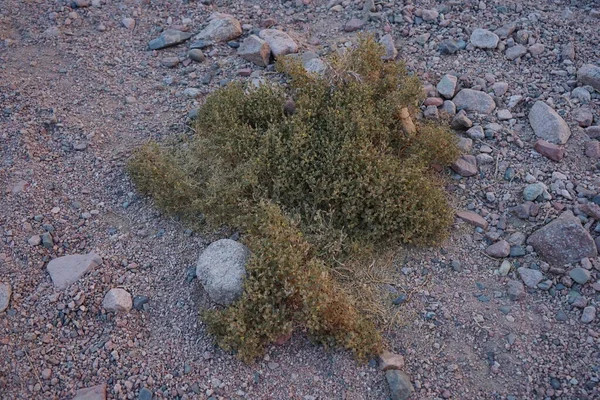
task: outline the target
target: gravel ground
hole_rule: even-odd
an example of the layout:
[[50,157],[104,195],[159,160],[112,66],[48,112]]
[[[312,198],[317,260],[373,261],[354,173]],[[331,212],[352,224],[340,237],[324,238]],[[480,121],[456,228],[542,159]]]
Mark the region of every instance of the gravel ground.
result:
[[[264,359],[248,366],[215,347],[196,316],[199,308],[210,304],[197,280],[188,280],[188,272],[204,247],[229,233],[201,236],[158,211],[149,200],[138,195],[123,168],[134,147],[150,139],[164,140],[187,132],[186,115],[200,104],[204,95],[232,80],[248,80],[272,76],[269,69],[253,66],[236,55],[235,44],[219,44],[204,50],[207,59],[199,64],[186,58],[189,43],[149,52],[147,43],[168,26],[198,32],[213,11],[232,13],[248,30],[269,25],[287,31],[303,50],[326,54],[355,43],[357,32],[390,33],[409,68],[434,87],[445,73],[457,76],[459,86],[494,92],[498,110],[509,110],[512,115],[502,122],[496,112],[468,117],[489,131],[482,139],[474,135],[471,152],[480,163],[474,177],[450,176],[455,208],[471,210],[488,220],[489,229],[477,229],[457,219],[451,238],[439,248],[399,250],[397,289],[411,294],[403,306],[412,311],[404,326],[387,332],[391,350],[403,355],[415,388],[414,399],[600,399],[600,317],[582,323],[583,308],[600,304],[600,261],[596,256],[558,267],[545,263],[523,239],[568,209],[574,212],[594,239],[600,235],[598,220],[582,209],[600,199],[600,160],[585,155],[591,139],[581,115],[588,111],[599,125],[600,96],[597,90],[586,99],[575,96],[576,72],[584,63],[600,66],[600,5],[597,1],[374,1],[372,14],[363,11],[364,1],[149,1],[95,1],[88,7],[70,7],[87,1],[2,0],[0,8],[0,281],[13,287],[7,310],[0,313],[0,399],[71,399],[78,389],[106,383],[109,399],[143,399],[147,389],[160,399],[386,399],[390,396],[385,378],[374,362],[359,364],[343,351],[324,351],[299,334],[284,345],[271,347]],[[536,137],[526,117],[537,99],[551,103],[572,130],[561,162],[554,162],[532,150]],[[55,289],[45,267],[50,260],[66,254],[84,254],[93,251],[104,259],[102,265],[64,290]],[[151,300],[140,309],[124,314],[108,314],[101,305],[106,291],[118,287]],[[469,41],[474,28],[494,30],[513,22],[517,28],[492,51],[474,47]],[[510,209],[521,204],[526,184],[544,182],[552,199],[539,197],[521,220]],[[506,276],[496,273],[502,261],[485,253],[490,244],[506,239],[513,246],[512,269]],[[522,288],[513,301],[508,294],[508,286],[526,279],[514,269],[523,267],[543,273],[546,287]],[[592,278],[583,284],[574,282],[567,270],[580,265]],[[366,23],[355,33],[343,30],[351,18],[366,18]],[[504,53],[520,43],[526,48],[524,56],[510,61]],[[53,243],[31,245],[30,238],[49,232]],[[447,38],[464,48],[451,55],[439,53],[450,45]],[[580,246],[558,238],[554,246],[568,249]],[[164,67],[164,59],[176,57],[181,61],[173,68]],[[522,96],[521,103],[509,108],[511,96]]]

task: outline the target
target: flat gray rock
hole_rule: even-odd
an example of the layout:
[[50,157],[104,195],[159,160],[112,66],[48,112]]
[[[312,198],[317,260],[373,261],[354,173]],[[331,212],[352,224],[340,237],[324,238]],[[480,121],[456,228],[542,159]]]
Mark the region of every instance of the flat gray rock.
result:
[[437,89],[441,96],[447,99],[451,99],[454,95],[456,91],[457,83],[457,78],[456,76],[445,74],[441,79],[437,86]]
[[562,117],[547,104],[542,101],[537,101],[530,110],[529,115],[529,122],[536,136],[551,143],[558,144],[565,144],[571,135],[570,129]]
[[167,29],[158,37],[154,39],[149,42],[149,49],[154,50],[162,49],[176,45],[184,42],[194,35],[191,33],[181,31],[172,29]]
[[237,38],[242,35],[242,28],[240,23],[236,18],[229,14],[214,12],[209,18],[209,24],[200,32],[195,36],[195,40],[199,41],[212,42],[216,43],[229,41]]
[[577,71],[577,80],[583,84],[592,86],[596,90],[600,91],[600,67],[592,64],[585,64]]
[[10,284],[6,283],[0,283],[0,313],[4,312],[8,307],[10,300],[12,292],[12,289]]
[[298,52],[298,46],[294,40],[286,33],[280,30],[272,29],[264,29],[259,32],[259,37],[267,42],[270,47],[272,53],[275,58],[281,56]]
[[505,57],[509,60],[514,60],[523,56],[527,53],[527,48],[519,44],[517,44],[513,46],[506,49],[505,53]]
[[246,246],[233,240],[227,239],[223,239],[210,244],[199,257],[196,268],[196,274],[202,285],[207,292],[210,298],[215,302],[222,305],[229,305],[240,297],[243,291],[243,282],[246,272],[245,265],[250,253]]
[[517,269],[522,280],[525,285],[531,288],[536,288],[539,283],[544,279],[544,275],[541,271],[523,267]]
[[458,110],[462,109],[468,112],[475,112],[481,114],[491,114],[496,107],[496,105],[492,97],[488,94],[484,92],[470,89],[461,89],[453,100]]
[[533,246],[538,255],[550,264],[561,266],[565,264],[578,262],[584,258],[593,258],[597,256],[597,249],[593,239],[587,230],[583,228],[579,219],[570,212],[565,212],[561,216],[535,232],[529,236],[527,243]]
[[60,289],[64,289],[79,279],[94,268],[102,263],[102,258],[92,252],[86,255],[69,255],[57,258],[52,260],[48,263],[47,268],[53,282],[54,286]]

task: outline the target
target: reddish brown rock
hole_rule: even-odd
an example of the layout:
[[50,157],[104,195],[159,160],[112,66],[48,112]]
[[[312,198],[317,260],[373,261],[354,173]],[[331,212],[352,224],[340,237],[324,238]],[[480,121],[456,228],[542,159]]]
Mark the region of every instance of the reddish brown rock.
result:
[[423,104],[426,106],[434,106],[438,107],[442,105],[444,101],[444,100],[438,97],[428,97],[424,102]]
[[483,229],[487,229],[489,223],[485,219],[476,213],[469,211],[462,210],[464,211],[457,211],[456,216],[462,220],[474,226],[479,227]]
[[76,395],[72,400],[106,400],[106,384],[101,384],[93,387],[84,388],[77,390]]
[[563,147],[546,141],[541,139],[535,143],[534,148],[537,152],[546,157],[552,160],[557,162],[561,161],[564,156],[565,152]]

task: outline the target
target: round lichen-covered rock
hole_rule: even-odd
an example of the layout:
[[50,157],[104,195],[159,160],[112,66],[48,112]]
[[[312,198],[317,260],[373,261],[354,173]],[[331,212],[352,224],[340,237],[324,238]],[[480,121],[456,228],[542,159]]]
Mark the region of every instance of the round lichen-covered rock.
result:
[[215,302],[222,305],[228,305],[237,300],[243,291],[243,281],[246,271],[245,267],[246,261],[250,253],[248,249],[242,244],[230,239],[223,239],[215,242],[208,246],[199,257],[196,268],[196,274],[211,299]]

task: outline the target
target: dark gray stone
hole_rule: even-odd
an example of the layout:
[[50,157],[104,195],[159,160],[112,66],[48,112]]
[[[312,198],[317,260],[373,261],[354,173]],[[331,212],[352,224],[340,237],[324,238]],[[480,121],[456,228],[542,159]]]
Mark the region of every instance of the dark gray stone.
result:
[[193,34],[191,33],[181,31],[172,29],[167,29],[158,37],[150,41],[148,47],[152,50],[157,50],[173,46],[182,43],[191,38]]
[[388,370],[385,374],[388,384],[390,391],[390,396],[392,400],[407,400],[411,396],[414,391],[414,389],[409,376],[405,373],[399,370]]

